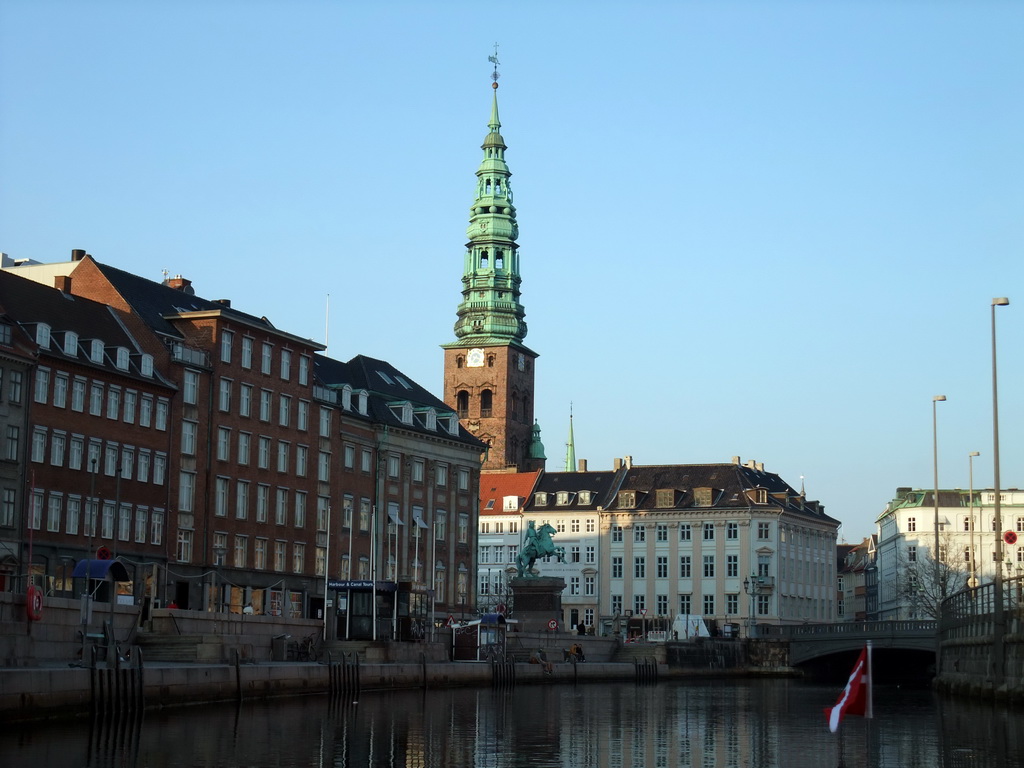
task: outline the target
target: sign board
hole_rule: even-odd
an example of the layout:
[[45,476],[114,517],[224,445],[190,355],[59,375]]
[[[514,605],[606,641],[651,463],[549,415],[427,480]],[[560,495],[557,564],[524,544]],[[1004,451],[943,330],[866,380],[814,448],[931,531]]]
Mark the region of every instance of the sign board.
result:
[[641,608],[640,611],[639,610],[641,616],[645,617],[647,613],[647,609],[645,608]]
[[456,623],[453,615],[450,614],[447,619],[446,626],[449,627],[453,627]]
[[1003,540],[1006,544],[1011,545],[1015,544],[1018,539],[1017,533],[1011,530],[1004,532]]
[[556,630],[558,626],[558,623],[556,619],[552,619],[548,622],[547,626],[549,630]]

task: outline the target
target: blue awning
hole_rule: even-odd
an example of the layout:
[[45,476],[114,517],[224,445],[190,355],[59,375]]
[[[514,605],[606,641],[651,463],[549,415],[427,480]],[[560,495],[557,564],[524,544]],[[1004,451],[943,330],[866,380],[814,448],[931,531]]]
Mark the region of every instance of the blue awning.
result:
[[72,574],[73,578],[107,579],[109,573],[111,580],[118,582],[127,582],[131,579],[123,563],[116,559],[104,560],[94,560],[82,560],[77,563]]

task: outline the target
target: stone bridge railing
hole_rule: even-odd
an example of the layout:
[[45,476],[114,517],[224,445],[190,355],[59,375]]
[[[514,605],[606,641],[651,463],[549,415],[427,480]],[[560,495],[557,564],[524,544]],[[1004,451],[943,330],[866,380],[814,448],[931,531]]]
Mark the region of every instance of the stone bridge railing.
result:
[[876,648],[894,648],[932,652],[936,649],[937,633],[937,622],[930,620],[906,620],[898,621],[847,622],[829,624],[809,624],[781,626],[759,627],[760,636],[788,640],[790,664],[796,666],[815,659],[837,653],[859,649],[870,640]]

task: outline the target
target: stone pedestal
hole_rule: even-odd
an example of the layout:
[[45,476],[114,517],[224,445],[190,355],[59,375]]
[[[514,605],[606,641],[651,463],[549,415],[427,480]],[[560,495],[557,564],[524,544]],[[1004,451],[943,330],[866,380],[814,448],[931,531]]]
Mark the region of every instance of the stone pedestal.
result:
[[566,585],[564,579],[557,577],[516,577],[511,580],[510,587],[513,594],[513,617],[518,623],[518,627],[521,631],[538,632],[550,630],[549,623],[552,619],[557,621],[559,630],[568,631],[567,627],[562,627],[562,604],[561,597]]

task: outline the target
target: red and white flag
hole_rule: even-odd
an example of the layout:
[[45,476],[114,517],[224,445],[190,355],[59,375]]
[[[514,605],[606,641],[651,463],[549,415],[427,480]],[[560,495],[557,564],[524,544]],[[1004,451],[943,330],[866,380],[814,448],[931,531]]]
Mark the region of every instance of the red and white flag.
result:
[[828,719],[830,731],[836,732],[843,717],[847,714],[860,715],[870,719],[873,715],[872,707],[871,646],[870,642],[862,651],[856,663],[845,688],[834,706],[824,710]]

